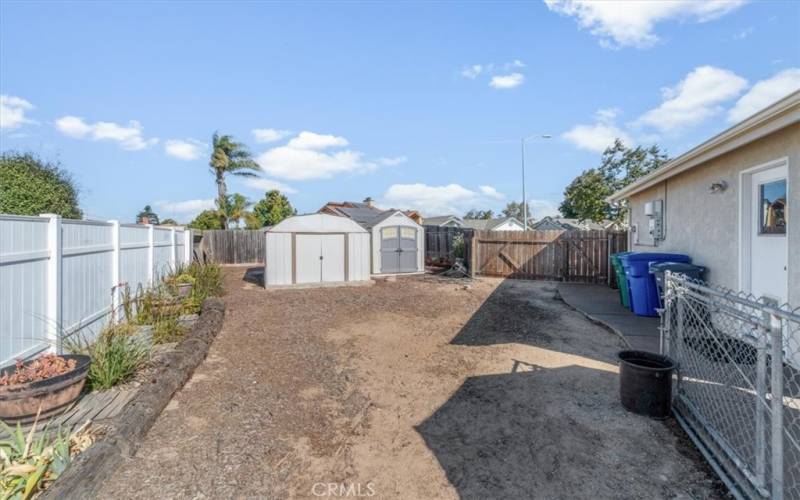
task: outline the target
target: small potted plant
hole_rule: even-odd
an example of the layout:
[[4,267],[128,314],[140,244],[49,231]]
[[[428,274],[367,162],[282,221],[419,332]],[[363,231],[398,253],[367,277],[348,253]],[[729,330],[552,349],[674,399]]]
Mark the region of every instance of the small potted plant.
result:
[[89,356],[76,354],[67,355],[45,354],[29,361],[17,360],[16,364],[0,370],[0,419],[7,420],[24,421],[32,419],[40,410],[42,416],[54,414],[64,409],[78,397],[85,383],[91,361]]
[[187,273],[181,273],[173,278],[171,281],[171,285],[175,291],[175,294],[179,297],[184,298],[189,296],[195,283],[195,277]]

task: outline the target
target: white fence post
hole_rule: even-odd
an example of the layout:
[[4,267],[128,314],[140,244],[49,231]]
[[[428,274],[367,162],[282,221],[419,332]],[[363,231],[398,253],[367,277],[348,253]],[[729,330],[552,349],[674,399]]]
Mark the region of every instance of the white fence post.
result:
[[61,296],[62,260],[62,216],[54,214],[43,214],[39,216],[49,218],[49,222],[47,242],[49,255],[47,269],[46,323],[47,340],[50,344],[49,351],[61,353],[62,305]]
[[193,240],[192,229],[188,228],[184,228],[184,261],[187,265],[191,264],[192,260],[193,250]]
[[170,263],[172,271],[174,272],[176,268],[177,259],[176,255],[177,249],[175,228],[171,226],[170,231],[170,240],[171,244]]
[[112,256],[111,280],[112,292],[112,310],[111,319],[113,323],[119,321],[120,293],[120,250],[120,224],[118,220],[110,220],[111,226],[111,242],[113,247]]
[[148,224],[148,275],[148,287],[152,287],[155,284],[154,273],[155,258],[154,253],[154,227],[152,224]]

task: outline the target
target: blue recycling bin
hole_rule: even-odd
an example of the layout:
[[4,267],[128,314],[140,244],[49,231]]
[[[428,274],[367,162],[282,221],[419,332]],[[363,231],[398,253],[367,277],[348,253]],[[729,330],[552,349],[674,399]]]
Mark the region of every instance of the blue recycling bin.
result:
[[668,262],[691,263],[691,257],[682,254],[647,252],[635,252],[619,257],[624,267],[630,293],[632,311],[638,316],[657,316],[656,308],[659,307],[659,294],[654,275],[650,274],[649,267],[650,263]]

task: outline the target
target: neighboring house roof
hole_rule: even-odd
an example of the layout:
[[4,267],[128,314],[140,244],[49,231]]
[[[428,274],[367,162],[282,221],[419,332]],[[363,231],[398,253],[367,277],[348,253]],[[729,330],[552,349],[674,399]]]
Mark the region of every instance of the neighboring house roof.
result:
[[621,225],[615,221],[607,220],[598,223],[590,220],[582,220],[571,218],[565,218],[546,216],[532,225],[532,229],[547,230],[556,230],[560,229],[567,230],[603,230],[616,227],[621,227]]
[[705,163],[712,159],[748,144],[765,136],[794,124],[800,122],[800,91],[796,91],[722,132],[669,162],[663,166],[613,194],[606,199],[610,202],[618,202],[678,174]]
[[422,222],[426,225],[442,226],[449,222],[453,222],[461,226],[463,223],[461,218],[457,216],[453,215],[442,215],[444,216],[425,217]]
[[462,227],[480,230],[493,230],[497,227],[507,222],[518,225],[521,229],[523,225],[515,217],[502,217],[504,218],[490,219],[463,219]]

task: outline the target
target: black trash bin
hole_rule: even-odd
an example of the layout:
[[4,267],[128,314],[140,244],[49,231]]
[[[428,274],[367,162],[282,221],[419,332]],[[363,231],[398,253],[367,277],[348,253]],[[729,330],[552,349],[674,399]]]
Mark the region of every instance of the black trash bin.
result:
[[674,363],[669,357],[645,351],[625,350],[618,353],[620,364],[620,397],[623,407],[632,412],[658,419],[665,419],[671,414],[672,374],[675,367]]
[[658,289],[659,301],[659,306],[663,308],[663,299],[665,287],[665,275],[666,271],[683,274],[689,278],[695,280],[702,280],[705,272],[705,267],[687,263],[679,262],[654,262],[649,265],[649,273],[654,275]]

